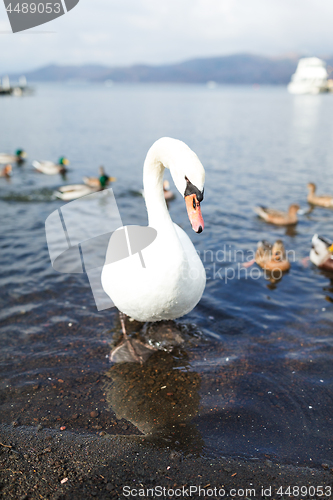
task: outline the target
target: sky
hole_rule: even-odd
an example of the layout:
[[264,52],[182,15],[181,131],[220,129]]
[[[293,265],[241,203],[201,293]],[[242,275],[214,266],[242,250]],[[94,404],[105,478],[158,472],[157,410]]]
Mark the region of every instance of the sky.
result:
[[139,63],[158,64],[178,62],[193,58],[245,53],[274,56],[293,54],[325,56],[333,54],[333,0],[327,0],[80,0],[76,7],[61,17],[41,26],[19,33],[12,34],[4,3],[0,0],[0,74],[30,70],[49,64],[76,65],[90,63],[112,66],[121,66]]

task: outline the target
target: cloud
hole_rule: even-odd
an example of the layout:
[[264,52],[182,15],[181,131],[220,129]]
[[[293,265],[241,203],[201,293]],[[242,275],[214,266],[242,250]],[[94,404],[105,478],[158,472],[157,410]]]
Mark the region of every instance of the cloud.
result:
[[[329,0],[292,0],[201,0],[93,0],[80,0],[79,4],[67,14],[49,23],[29,31],[15,34],[3,34],[10,29],[4,6],[0,3],[0,50],[2,71],[16,71],[28,69],[50,63],[67,64],[98,63],[109,65],[125,65],[140,62],[155,64],[178,61],[199,56],[218,55],[239,52],[276,55],[287,52],[297,52],[305,54],[333,54],[331,20],[333,16],[333,2]],[[43,31],[55,31],[56,33],[36,33]]]

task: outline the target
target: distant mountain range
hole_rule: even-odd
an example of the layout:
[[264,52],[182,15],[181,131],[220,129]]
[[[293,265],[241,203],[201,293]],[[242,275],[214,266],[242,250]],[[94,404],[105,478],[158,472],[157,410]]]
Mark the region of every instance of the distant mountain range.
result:
[[[50,65],[25,73],[29,82],[62,82],[70,80],[83,80],[93,82],[102,82],[108,80],[119,83],[190,83],[201,84],[213,81],[219,84],[287,84],[296,68],[299,57],[272,58],[247,54],[236,54],[227,56],[193,59],[181,63],[164,65],[147,65],[141,64],[124,67],[111,67],[99,65],[66,66]],[[333,58],[325,58],[329,66],[333,66]],[[13,79],[19,75],[11,75]]]

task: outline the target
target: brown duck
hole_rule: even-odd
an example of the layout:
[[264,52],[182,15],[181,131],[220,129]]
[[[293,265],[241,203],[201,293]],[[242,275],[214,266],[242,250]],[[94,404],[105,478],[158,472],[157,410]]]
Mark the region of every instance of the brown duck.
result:
[[311,204],[314,205],[328,208],[333,207],[333,196],[329,195],[316,195],[315,193],[316,189],[316,185],[313,183],[308,183],[307,188],[308,186],[309,192],[307,197],[307,201]]
[[261,267],[266,270],[271,271],[279,270],[283,272],[290,270],[290,263],[288,260],[282,240],[278,240],[272,245],[266,241],[262,241],[258,242],[257,250],[255,256],[255,262]]
[[300,208],[298,204],[291,204],[287,212],[277,210],[260,206],[255,207],[254,210],[259,216],[267,222],[272,224],[284,226],[282,225],[294,225],[298,223],[297,213]]

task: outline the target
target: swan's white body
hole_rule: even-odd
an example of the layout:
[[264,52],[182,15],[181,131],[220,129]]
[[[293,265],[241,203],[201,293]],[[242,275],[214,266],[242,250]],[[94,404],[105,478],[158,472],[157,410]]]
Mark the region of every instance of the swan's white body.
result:
[[[102,273],[102,284],[104,289],[119,310],[139,321],[155,321],[173,319],[183,316],[192,310],[199,301],[205,288],[206,280],[204,267],[191,241],[184,231],[172,222],[164,199],[163,188],[163,176],[164,168],[169,168],[177,188],[183,196],[186,188],[186,177],[202,192],[204,181],[204,170],[195,153],[182,142],[174,139],[162,138],[154,143],[148,152],[144,166],[144,187],[149,226],[157,230],[156,240],[141,251],[146,268],[142,266],[139,254],[135,254],[129,257],[110,264],[105,264]],[[106,256],[108,262],[108,250]]]

